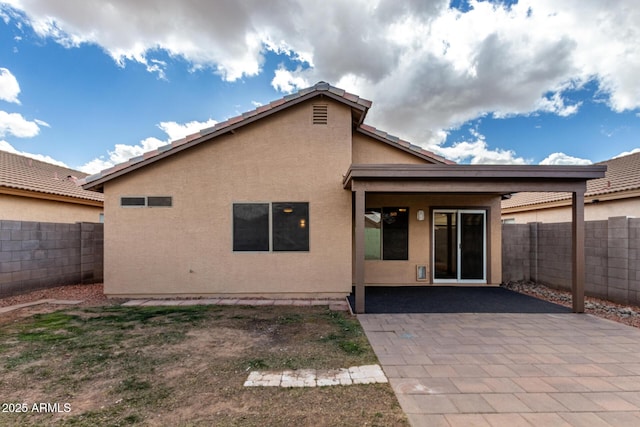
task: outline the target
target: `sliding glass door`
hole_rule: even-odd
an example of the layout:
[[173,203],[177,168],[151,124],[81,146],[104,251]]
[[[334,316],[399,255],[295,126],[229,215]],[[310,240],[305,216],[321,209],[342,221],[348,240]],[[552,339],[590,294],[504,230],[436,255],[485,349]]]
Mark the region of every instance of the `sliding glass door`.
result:
[[433,271],[435,283],[463,283],[467,282],[486,283],[486,210],[453,210],[439,209],[433,211]]

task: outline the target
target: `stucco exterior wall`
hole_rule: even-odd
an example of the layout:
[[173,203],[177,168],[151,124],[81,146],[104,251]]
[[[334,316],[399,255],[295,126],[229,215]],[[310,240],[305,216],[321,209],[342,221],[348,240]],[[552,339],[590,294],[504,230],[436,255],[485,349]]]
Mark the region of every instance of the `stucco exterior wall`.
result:
[[[312,125],[312,100],[238,129],[234,133],[220,137],[105,183],[105,293],[110,296],[227,295],[231,294],[247,296],[270,294],[275,297],[344,296],[351,292],[351,193],[342,188],[342,179],[351,162],[351,110],[342,104],[328,100],[329,125]],[[309,202],[310,252],[233,252],[232,231],[232,206],[234,202],[288,202]],[[120,196],[173,196],[173,208],[121,208]]]
[[[386,260],[365,260],[365,284],[370,285],[427,285],[433,283],[432,258],[432,209],[487,209],[486,221],[488,226],[487,236],[487,284],[501,284],[502,274],[501,230],[500,223],[500,196],[472,195],[418,194],[414,195],[400,194],[366,194],[366,208],[372,208],[388,206],[409,208],[409,257],[408,261]],[[416,265],[426,265],[428,281],[418,281],[416,277]],[[424,210],[425,218],[422,222],[417,219],[417,210]]]
[[380,164],[389,163],[424,164],[428,162],[410,153],[405,152],[401,150],[367,136],[355,132],[353,135],[353,149],[352,156],[354,164]]
[[[602,201],[598,203],[585,203],[585,221],[597,221],[606,220],[611,217],[623,215],[631,217],[640,217],[640,198],[631,198],[627,199]],[[529,211],[513,213],[505,212],[502,216],[503,219],[514,219],[516,223],[542,222],[544,223],[571,222],[571,205],[567,206],[543,209],[538,209]]]
[[99,222],[100,215],[103,211],[103,207],[98,207],[48,200],[24,197],[4,194],[0,194],[0,219],[6,220],[46,222],[65,223],[88,222]]

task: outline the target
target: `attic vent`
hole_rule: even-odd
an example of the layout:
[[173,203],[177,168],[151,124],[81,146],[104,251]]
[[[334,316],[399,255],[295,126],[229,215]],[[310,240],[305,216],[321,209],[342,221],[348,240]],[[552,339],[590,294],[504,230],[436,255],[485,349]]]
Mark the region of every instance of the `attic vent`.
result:
[[313,107],[313,124],[322,125],[326,125],[328,122],[328,106],[325,104],[314,104]]

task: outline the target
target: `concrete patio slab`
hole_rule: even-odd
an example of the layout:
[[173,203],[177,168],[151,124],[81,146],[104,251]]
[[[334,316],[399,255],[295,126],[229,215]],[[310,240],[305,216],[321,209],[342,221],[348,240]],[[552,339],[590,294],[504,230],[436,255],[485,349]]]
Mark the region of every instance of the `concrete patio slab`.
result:
[[359,314],[358,318],[403,409],[414,426],[440,425],[523,426],[553,425],[564,426],[640,426],[640,329],[627,326],[585,314],[559,313],[423,313],[419,314]]

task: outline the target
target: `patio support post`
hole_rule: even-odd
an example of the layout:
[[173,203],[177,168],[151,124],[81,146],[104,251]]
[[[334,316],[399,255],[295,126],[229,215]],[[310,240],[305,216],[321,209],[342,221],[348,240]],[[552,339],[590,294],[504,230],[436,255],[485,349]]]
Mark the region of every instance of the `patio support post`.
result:
[[365,190],[356,190],[355,193],[355,277],[355,309],[356,313],[365,313],[365,297],[364,274],[364,263],[365,253],[364,249],[365,239]]
[[585,238],[584,207],[584,190],[572,192],[572,288],[572,309],[574,313],[584,313],[584,292],[585,270]]

